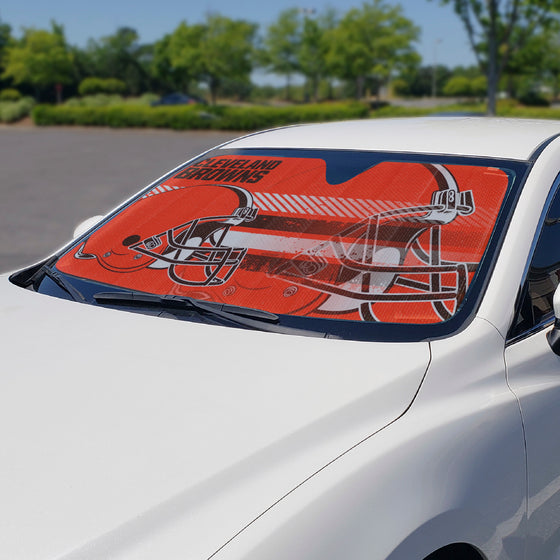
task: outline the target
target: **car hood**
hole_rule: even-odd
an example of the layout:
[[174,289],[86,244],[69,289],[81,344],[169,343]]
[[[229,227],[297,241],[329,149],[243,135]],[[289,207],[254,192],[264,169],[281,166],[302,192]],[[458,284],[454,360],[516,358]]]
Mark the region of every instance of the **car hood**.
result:
[[390,344],[331,340],[264,333],[176,321],[74,303],[28,291],[12,285],[5,276],[0,278],[3,366],[0,376],[0,557],[14,560],[126,558],[206,559],[275,502],[333,460],[404,413],[417,392],[429,363],[429,343]]

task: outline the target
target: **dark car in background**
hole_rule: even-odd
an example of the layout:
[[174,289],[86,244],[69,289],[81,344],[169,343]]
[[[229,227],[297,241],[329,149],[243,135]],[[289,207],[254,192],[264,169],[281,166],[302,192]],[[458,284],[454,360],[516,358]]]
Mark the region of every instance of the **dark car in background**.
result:
[[152,106],[167,105],[179,105],[202,104],[206,104],[205,100],[197,96],[188,95],[183,93],[178,92],[174,92],[163,96],[157,101],[151,103]]

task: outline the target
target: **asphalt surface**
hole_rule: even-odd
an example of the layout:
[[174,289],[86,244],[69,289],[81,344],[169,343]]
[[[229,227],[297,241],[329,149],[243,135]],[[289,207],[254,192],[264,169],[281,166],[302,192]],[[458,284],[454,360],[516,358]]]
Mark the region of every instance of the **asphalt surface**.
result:
[[74,128],[40,128],[20,126],[0,126],[0,272],[7,272],[35,262],[53,252],[69,240],[76,225],[84,219],[94,215],[103,214],[172,168],[203,151],[239,135],[234,133],[208,131],[182,132],[151,130],[121,130]]

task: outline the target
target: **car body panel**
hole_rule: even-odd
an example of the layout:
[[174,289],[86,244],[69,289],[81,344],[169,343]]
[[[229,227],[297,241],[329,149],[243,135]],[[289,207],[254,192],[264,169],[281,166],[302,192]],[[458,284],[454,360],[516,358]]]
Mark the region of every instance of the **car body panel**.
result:
[[488,560],[555,560],[559,557],[560,451],[557,441],[560,364],[545,340],[548,327],[520,341],[507,340],[516,302],[551,188],[556,188],[560,157],[560,123],[478,118],[427,118],[300,126],[254,134],[227,144],[223,148],[325,148],[531,160],[531,170],[501,239],[480,304],[454,334],[427,342],[409,343],[357,342],[274,334],[184,322],[83,305],[21,289],[0,276],[4,358],[9,365],[0,377],[1,473],[0,556],[17,560],[171,559],[258,560],[420,560],[449,543],[469,543]]
[[505,338],[511,323],[515,307],[515,303],[527,264],[539,222],[548,197],[558,177],[559,170],[558,163],[560,159],[560,139],[556,139],[546,147],[533,166],[519,197],[516,207],[520,210],[515,212],[508,227],[508,231],[499,253],[483,299],[476,315],[485,318],[497,327]]
[[560,357],[552,352],[546,338],[547,332],[543,330],[508,347],[506,351],[506,359],[508,371],[508,381],[520,401],[527,444],[528,486],[528,515],[526,553],[526,558],[557,558],[560,551],[560,474],[556,468],[560,463],[560,439],[558,435],[558,427],[560,423]]
[[[522,560],[525,523],[525,461],[521,418],[516,399],[505,382],[502,337],[487,321],[476,319],[466,330],[454,337],[432,343],[432,361],[427,376],[411,408],[398,420],[343,456],[269,511],[216,555],[215,560],[280,560],[285,558],[375,560],[420,560],[440,547],[455,542],[474,543],[489,559]],[[459,362],[469,375],[456,374]]]
[[[79,304],[22,290],[1,278],[0,309],[12,328],[4,334],[5,354],[14,365],[1,376],[0,403],[2,486],[2,521],[2,556],[13,559],[89,558],[114,557],[133,558],[141,547],[141,558],[178,558],[172,551],[181,549],[187,558],[205,558],[285,494],[342,453],[401,415],[413,400],[429,363],[429,344],[373,344],[270,334],[157,318]],[[171,535],[172,549],[155,547],[159,534]]]
[[425,118],[411,119],[379,119],[287,127],[282,129],[253,134],[226,144],[222,148],[296,148],[361,150],[488,157],[527,160],[540,145],[560,133],[560,126],[557,121],[533,121],[517,119],[458,118]]

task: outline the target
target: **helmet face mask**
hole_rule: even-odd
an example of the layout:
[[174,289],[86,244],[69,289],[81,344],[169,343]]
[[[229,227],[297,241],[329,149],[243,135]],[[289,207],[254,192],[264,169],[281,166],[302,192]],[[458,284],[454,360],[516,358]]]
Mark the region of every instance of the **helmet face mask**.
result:
[[[85,243],[76,254],[76,258],[87,259],[96,258],[101,266],[114,272],[128,272],[142,268],[153,269],[166,269],[170,279],[177,284],[196,287],[215,286],[225,283],[238,268],[247,252],[247,247],[227,246],[227,236],[231,228],[254,220],[258,212],[248,191],[239,187],[226,185],[208,185],[203,187],[185,187],[186,192],[172,191],[170,196],[176,196],[183,204],[189,189],[198,195],[201,188],[210,193],[215,206],[225,198],[228,202],[219,206],[230,213],[193,219],[155,234],[150,233],[144,238],[137,234],[127,235],[121,244],[128,250],[122,255],[117,250],[90,252],[93,241]],[[133,269],[129,262],[138,264]],[[151,196],[156,196],[157,192],[152,191]]]
[[244,207],[237,208],[231,216],[215,216],[195,219],[161,233],[130,245],[130,249],[155,260],[148,267],[150,268],[167,268],[169,276],[176,283],[188,286],[215,286],[225,283],[238,268],[247,252],[247,247],[233,247],[225,245],[226,237],[231,227],[254,219],[258,213],[256,208]]
[[[472,191],[459,192],[455,178],[441,165],[428,165],[440,188],[432,193],[430,205],[399,208],[373,215],[336,234],[329,239],[275,270],[273,274],[289,278],[292,282],[332,295],[319,309],[342,312],[349,309],[358,309],[362,320],[376,320],[372,305],[378,302],[430,302],[440,320],[450,319],[465,294],[468,282],[468,263],[447,262],[441,256],[441,226],[451,223],[458,215],[468,216],[476,211]],[[339,264],[329,271],[328,263],[334,258]],[[428,238],[429,246],[424,250],[420,240]],[[414,256],[415,264],[409,264],[409,253]],[[403,231],[407,231],[408,237],[404,238]]]
[[[347,231],[340,233],[303,255],[298,256],[274,271],[274,275],[287,277],[293,282],[315,290],[338,296],[339,311],[347,310],[349,305],[354,308],[359,307],[363,320],[375,320],[371,305],[377,302],[431,302],[436,313],[442,320],[449,319],[464,296],[468,281],[468,263],[445,262],[441,255],[441,226],[422,224],[414,220],[417,231],[403,248],[379,244],[376,237],[367,239],[368,232],[382,233],[379,216],[374,216],[352,229],[364,232],[351,246],[344,242],[345,236],[351,233]],[[329,272],[327,255],[334,255],[338,261],[338,270]],[[425,249],[420,242],[420,237],[429,237],[429,246]],[[336,310],[331,300],[323,309]],[[414,256],[415,264],[404,264],[412,260],[409,254]],[[450,311],[441,302],[451,303]],[[406,291],[398,290],[399,286],[405,287]]]

